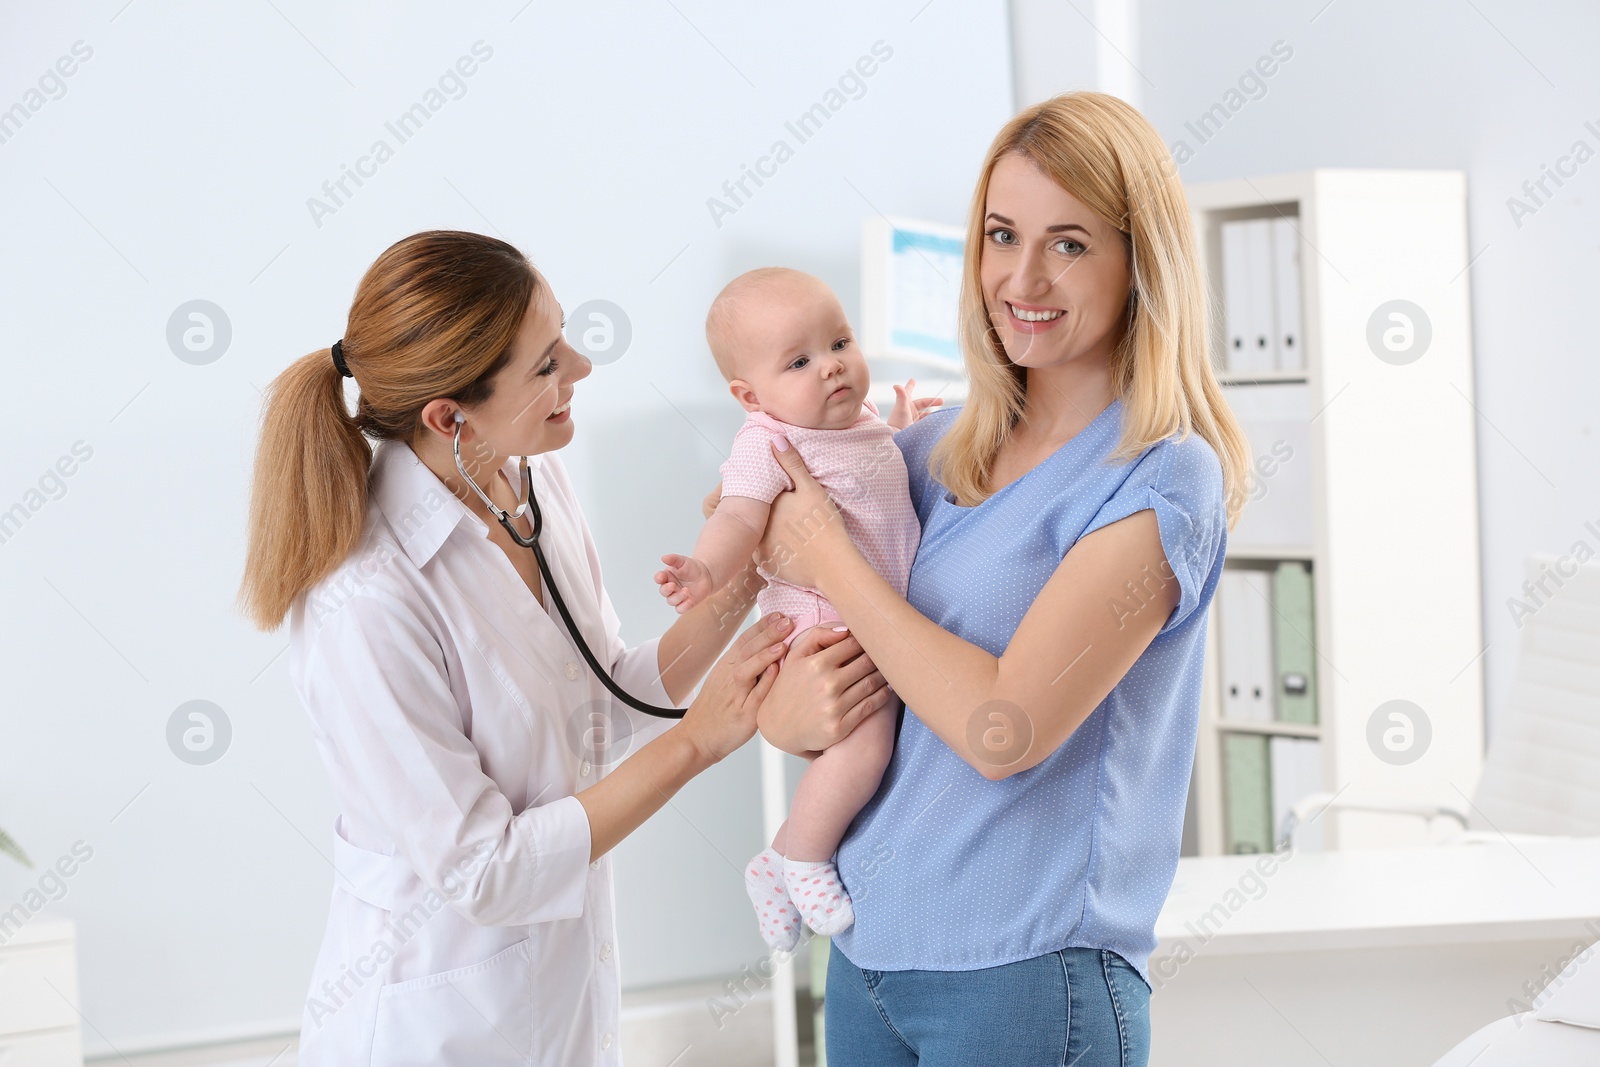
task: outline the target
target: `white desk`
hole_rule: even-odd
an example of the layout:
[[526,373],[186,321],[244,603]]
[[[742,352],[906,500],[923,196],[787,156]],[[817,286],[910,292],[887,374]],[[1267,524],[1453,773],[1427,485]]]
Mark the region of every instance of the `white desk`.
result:
[[1159,944],[1151,963],[1152,1067],[1285,1067],[1342,1065],[1426,1067],[1475,1029],[1520,1010],[1574,952],[1600,939],[1600,839],[1548,839],[1486,845],[1446,845],[1418,848],[1183,859],[1156,929]]

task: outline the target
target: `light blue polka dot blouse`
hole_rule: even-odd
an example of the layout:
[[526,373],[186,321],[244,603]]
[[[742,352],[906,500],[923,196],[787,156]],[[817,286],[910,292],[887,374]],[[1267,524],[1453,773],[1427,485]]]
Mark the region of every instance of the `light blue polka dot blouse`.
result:
[[1037,595],[1077,538],[1144,508],[1154,509],[1165,554],[1181,586],[1180,602],[1155,639],[1100,705],[1058,750],[1038,765],[1000,781],[985,780],[907,709],[891,762],[876,794],[854,820],[838,852],[840,872],[856,908],[856,924],[834,940],[854,965],[873,970],[966,970],[1007,964],[1068,947],[1108,948],[1122,955],[1146,978],[1155,922],[1174,877],[1197,731],[1207,606],[1218,581],[1227,541],[1221,464],[1200,436],[1160,441],[1133,461],[1107,461],[1118,442],[1123,404],[1115,402],[1044,462],[976,507],[959,508],[927,470],[927,455],[960,408],[940,409],[895,435],[909,469],[911,495],[924,530],[907,589],[909,603],[949,632],[1000,656]]

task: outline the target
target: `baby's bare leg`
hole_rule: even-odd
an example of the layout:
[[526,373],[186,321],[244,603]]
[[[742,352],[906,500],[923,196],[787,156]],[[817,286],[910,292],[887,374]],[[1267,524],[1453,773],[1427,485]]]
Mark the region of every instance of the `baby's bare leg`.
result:
[[799,781],[789,817],[773,846],[787,858],[800,861],[830,861],[851,821],[876,791],[892,753],[895,724],[900,704],[897,698],[859,724],[847,737],[830,747],[814,759]]
[[[797,942],[802,922],[822,936],[834,936],[854,923],[853,908],[831,859],[850,822],[876,791],[892,753],[894,730],[901,702],[894,699],[813,760],[800,780],[790,815],[774,836],[772,846],[756,856],[746,869],[745,882],[764,939],[775,949],[791,950]],[[797,618],[794,636],[807,628]],[[814,617],[804,622],[814,625],[822,621]]]

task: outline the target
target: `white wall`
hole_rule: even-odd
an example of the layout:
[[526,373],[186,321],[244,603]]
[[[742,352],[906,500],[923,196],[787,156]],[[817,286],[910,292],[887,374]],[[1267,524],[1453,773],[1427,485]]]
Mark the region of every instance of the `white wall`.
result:
[[1108,92],[1138,107],[1148,78],[1139,61],[1139,0],[1093,0],[1064,4],[1057,0],[1010,0],[1015,98],[1019,110],[1062,92],[1084,89]]
[[[1584,141],[1591,155],[1600,153],[1600,77],[1591,52],[1600,35],[1600,8],[1578,1],[1533,5],[1487,0],[1471,4],[1426,0],[1402,3],[1311,0],[1289,4],[1228,0],[1198,5],[1169,0],[1141,0],[1140,62],[1154,84],[1144,84],[1142,107],[1171,146],[1184,138],[1195,154],[1180,170],[1185,183],[1320,167],[1449,168],[1467,174],[1475,364],[1486,652],[1483,656],[1490,742],[1516,663],[1518,631],[1506,602],[1521,593],[1523,559],[1533,551],[1570,552],[1577,541],[1600,553],[1600,493],[1595,489],[1600,450],[1595,431],[1600,365],[1595,359],[1595,292],[1600,279],[1600,161],[1592,158],[1519,224],[1506,203],[1513,196],[1529,201],[1521,186]],[[1219,101],[1277,40],[1291,47],[1294,55],[1204,145],[1184,126]]]
[[[692,544],[699,508],[738,416],[705,352],[700,325],[711,295],[738,270],[778,262],[819,272],[854,310],[858,225],[874,211],[960,221],[983,148],[1012,108],[1007,11],[1001,0],[764,8],[690,0],[620,4],[326,5],[290,0],[226,7],[171,0],[14,7],[0,36],[0,106],[40,104],[0,145],[0,185],[7,207],[0,276],[9,418],[0,419],[0,511],[21,502],[24,520],[0,544],[0,585],[6,609],[0,820],[44,866],[82,840],[94,851],[49,909],[78,919],[88,1052],[296,1026],[330,891],[330,793],[284,667],[285,634],[258,635],[233,613],[260,390],[288,361],[337,339],[359,273],[395,238],[430,227],[478,229],[506,237],[534,258],[568,308],[597,297],[622,305],[635,328],[630,352],[580,385],[569,455],[630,640],[645,639],[671,621],[649,578],[660,553]],[[625,981],[635,986],[730,972],[761,955],[738,870],[761,843],[753,746],[697,781],[621,849],[617,869]],[[180,763],[165,743],[168,716],[192,698],[216,702],[234,729],[227,755],[207,767]],[[169,315],[193,298],[219,304],[232,326],[231,347],[208,366],[180,362],[165,340]],[[494,52],[404,145],[384,129],[480,39]],[[879,40],[893,54],[805,145],[783,125],[818,101]],[[719,228],[705,202],[783,138],[795,155]],[[318,226],[306,203],[382,137],[395,154]],[[79,40],[90,50],[55,99],[23,95]],[[24,900],[41,876],[0,861],[0,909]],[[28,491],[81,440],[91,456],[37,498]]]

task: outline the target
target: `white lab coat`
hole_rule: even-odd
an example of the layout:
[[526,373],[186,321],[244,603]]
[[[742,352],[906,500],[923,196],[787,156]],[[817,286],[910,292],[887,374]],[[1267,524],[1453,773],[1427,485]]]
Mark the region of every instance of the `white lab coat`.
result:
[[[336,874],[328,921],[304,1013],[299,1062],[304,1067],[537,1064],[564,1067],[620,1063],[619,966],[610,857],[591,863],[588,819],[574,794],[598,781],[620,758],[672,724],[616,703],[587,669],[553,607],[543,610],[479,520],[400,442],[381,442],[376,451],[362,543],[337,571],[296,601],[291,612],[290,673],[310,720],[340,808],[331,841]],[[580,631],[623,688],[652,704],[670,704],[657,673],[657,638],[628,651],[602,581],[598,556],[562,463],[547,453],[529,459],[544,522],[541,544]]]

